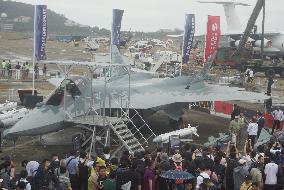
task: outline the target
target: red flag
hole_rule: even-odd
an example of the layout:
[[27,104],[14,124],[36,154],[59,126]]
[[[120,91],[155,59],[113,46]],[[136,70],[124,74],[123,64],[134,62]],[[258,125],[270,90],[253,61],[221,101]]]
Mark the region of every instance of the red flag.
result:
[[221,33],[220,26],[220,17],[218,16],[208,16],[207,28],[206,41],[205,52],[204,56],[204,60],[207,61],[209,56],[213,54],[217,51],[219,41]]

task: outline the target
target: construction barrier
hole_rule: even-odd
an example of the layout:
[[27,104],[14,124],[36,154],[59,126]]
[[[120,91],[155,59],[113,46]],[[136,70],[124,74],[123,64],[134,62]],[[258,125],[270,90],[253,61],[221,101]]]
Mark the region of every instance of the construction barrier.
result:
[[218,113],[222,113],[227,115],[231,115],[231,113],[232,113],[234,109],[234,105],[230,103],[219,101],[214,101],[214,111]]

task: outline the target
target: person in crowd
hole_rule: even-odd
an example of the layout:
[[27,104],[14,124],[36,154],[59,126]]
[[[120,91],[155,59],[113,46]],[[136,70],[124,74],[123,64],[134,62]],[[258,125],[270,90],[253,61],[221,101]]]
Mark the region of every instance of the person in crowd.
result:
[[278,108],[272,112],[272,113],[274,120],[273,124],[272,133],[270,134],[274,134],[275,126],[277,131],[278,130],[279,130],[281,126],[279,125],[281,125],[281,121],[283,120],[284,115],[282,110],[280,110],[280,107],[276,107]]
[[[116,190],[115,173],[114,175],[114,173],[110,174],[109,174],[108,178],[104,181],[104,190]],[[132,183],[131,186],[133,186]],[[131,187],[130,188],[131,190]]]
[[70,155],[66,160],[66,167],[69,174],[69,176],[71,184],[72,190],[79,190],[78,187],[78,177],[77,175],[79,171],[78,170],[78,163],[79,163],[77,158],[76,157],[76,153],[75,151],[71,151]]
[[86,152],[81,152],[80,155],[80,157],[78,165],[78,182],[79,190],[88,190],[88,180],[90,176],[91,172],[87,164],[88,162],[88,158]]
[[122,188],[120,187],[123,186],[123,185],[128,183],[131,180],[127,177],[128,176],[124,174],[129,171],[130,162],[127,155],[123,155],[120,160],[120,165],[117,170],[116,173],[116,187],[118,190]]
[[[3,66],[2,62],[0,62],[0,78],[4,77],[3,74],[4,69],[5,70]],[[5,61],[4,59],[3,62]]]
[[239,135],[238,140],[237,142],[239,147],[243,147],[244,143],[244,139],[246,138],[246,131],[247,121],[245,116],[243,112],[240,112],[240,115],[238,120],[239,126],[240,127],[239,134],[237,134],[238,137]]
[[205,164],[203,163],[201,163],[199,167],[200,173],[197,178],[196,187],[196,189],[199,189],[201,184],[205,183],[204,182],[204,179],[210,179],[210,178],[209,174],[204,170],[206,170],[205,168]]
[[252,183],[256,184],[257,188],[259,189],[263,189],[263,180],[262,171],[264,159],[262,155],[259,155],[257,160],[256,165],[251,168],[250,174],[252,178]]
[[22,167],[24,167],[28,173],[28,178],[30,181],[32,177],[34,177],[37,172],[38,169],[40,164],[36,161],[29,161],[26,160],[22,161]]
[[93,162],[92,169],[91,167],[91,172],[90,176],[88,180],[88,189],[92,189],[93,190],[97,189],[98,185],[97,183],[98,175],[99,168],[99,164],[96,163],[98,162]]
[[2,77],[5,77],[5,73],[7,69],[7,64],[5,60],[3,60],[2,63]]
[[21,68],[19,61],[15,67],[16,71],[16,78],[15,76],[16,80],[20,80]]
[[9,60],[6,66],[8,75],[9,78],[13,77],[12,76],[12,68],[11,61]]
[[6,189],[10,189],[11,188],[10,185],[11,185],[10,180],[11,180],[10,175],[10,162],[6,160],[7,161],[5,161],[1,164],[0,177],[0,178],[4,180],[1,183],[1,187]]
[[236,104],[234,104],[234,108],[231,114],[231,121],[235,119],[235,116],[239,116],[241,111],[239,106]]
[[265,165],[264,173],[265,175],[265,179],[264,190],[276,190],[277,188],[277,176],[279,168],[279,167],[275,162],[276,158],[274,154],[271,154],[270,158],[270,162],[269,163]]
[[54,189],[58,187],[59,183],[58,178],[54,175],[50,169],[50,163],[51,163],[49,159],[44,159],[38,169],[38,170],[32,180],[32,189],[43,190],[48,190],[53,188]]
[[26,62],[25,66],[24,70],[25,68],[25,79],[28,79],[29,72],[30,68],[30,64],[27,62]]
[[53,173],[55,173],[55,172],[60,166],[60,162],[58,154],[54,154],[56,153],[52,154],[50,167]]
[[39,77],[39,67],[37,62],[34,67],[35,77],[35,79],[38,79]]
[[43,66],[42,72],[43,71],[44,78],[46,78],[47,74],[47,65],[45,63]]
[[265,93],[269,96],[271,96],[272,88],[272,84],[273,86],[274,81],[272,76],[269,76],[267,84],[267,93]]
[[[170,163],[169,160],[168,154],[163,152],[163,153],[160,154],[159,161],[157,164],[156,170],[157,178],[157,189],[161,189],[168,190],[169,188],[169,186],[166,179],[159,176],[163,173],[173,168]],[[186,170],[187,169],[184,162],[183,161],[184,170]]]
[[257,138],[258,139],[261,133],[261,132],[265,125],[265,119],[262,113],[260,112],[258,112],[258,116],[257,123],[258,125]]
[[235,168],[234,169],[233,174],[234,186],[234,190],[238,190],[240,189],[242,185],[245,180],[246,176],[249,175],[248,169],[246,165],[246,160],[244,159],[240,159],[238,162],[239,164],[240,165]]
[[155,161],[153,160],[147,159],[146,161],[145,159],[146,170],[145,168],[144,179],[144,190],[155,190],[156,185],[155,168]]
[[253,117],[251,121],[248,125],[247,131],[248,133],[248,138],[251,142],[251,146],[253,147],[255,143],[256,138],[258,130],[258,125],[256,121],[256,117]]
[[[176,153],[172,158],[174,170],[179,171],[183,171],[182,160],[183,162],[182,156],[178,153]],[[176,189],[180,190],[184,190],[185,188],[185,181],[183,180],[177,179],[179,180],[175,180],[175,183]]]
[[225,172],[225,185],[226,189],[234,189],[234,180],[233,175],[234,167],[235,169],[238,165],[238,163],[237,161],[239,157],[238,150],[235,142],[233,146],[231,146],[231,142],[229,141],[227,145],[226,152],[226,162],[227,166]]
[[250,175],[246,175],[248,176],[245,176],[245,179],[240,188],[240,190],[252,190],[252,177]]
[[20,178],[17,182],[16,184],[16,188],[19,190],[31,190],[31,185],[27,178],[28,176],[28,172],[26,170],[22,170],[20,173]]
[[[59,162],[59,167],[54,169],[52,169],[57,177],[59,181],[59,187],[64,190],[72,190],[68,172],[66,166],[66,161],[67,160],[63,159],[59,161],[60,163]],[[53,159],[54,161],[54,156]]]
[[232,141],[233,143],[238,142],[239,142],[239,137],[240,139],[239,135],[241,130],[240,131],[239,116],[235,116],[234,118],[235,119],[231,121],[229,127],[229,131],[231,135],[232,139]]

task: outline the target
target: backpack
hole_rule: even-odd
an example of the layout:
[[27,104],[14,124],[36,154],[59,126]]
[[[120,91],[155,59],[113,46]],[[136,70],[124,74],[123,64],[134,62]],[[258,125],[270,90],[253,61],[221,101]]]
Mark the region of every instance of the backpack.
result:
[[70,182],[68,177],[64,176],[60,176],[58,177],[59,181],[59,184],[57,188],[57,190],[66,190],[69,186],[69,182]]
[[25,190],[27,185],[28,183],[29,185],[29,182],[21,181],[19,180],[17,183],[16,189],[19,190]]
[[[184,183],[184,180],[180,179],[176,179],[178,180],[175,180],[175,184],[180,185]],[[176,165],[176,166],[175,170],[178,171],[183,171],[182,166],[180,165]]]

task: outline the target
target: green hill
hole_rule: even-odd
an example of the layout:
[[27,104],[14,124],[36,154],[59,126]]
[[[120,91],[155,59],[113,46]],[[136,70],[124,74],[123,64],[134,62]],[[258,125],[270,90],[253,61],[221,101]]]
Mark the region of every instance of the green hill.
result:
[[[51,10],[48,10],[47,14],[48,18],[48,30],[49,34],[55,34],[60,35],[58,34],[64,35],[68,34],[77,35],[89,35],[93,34],[106,35],[110,33],[108,31],[104,29],[100,29],[97,27],[92,28],[87,26],[86,27],[74,26],[68,26],[64,25],[64,24],[67,19],[67,18]],[[22,2],[6,1],[0,0],[0,14],[5,12],[8,16],[9,21],[10,20],[22,16],[29,17],[33,18],[34,14],[34,6],[30,4],[20,3]],[[33,21],[32,21],[28,23],[14,23],[14,30],[17,32],[32,32],[33,30]]]

